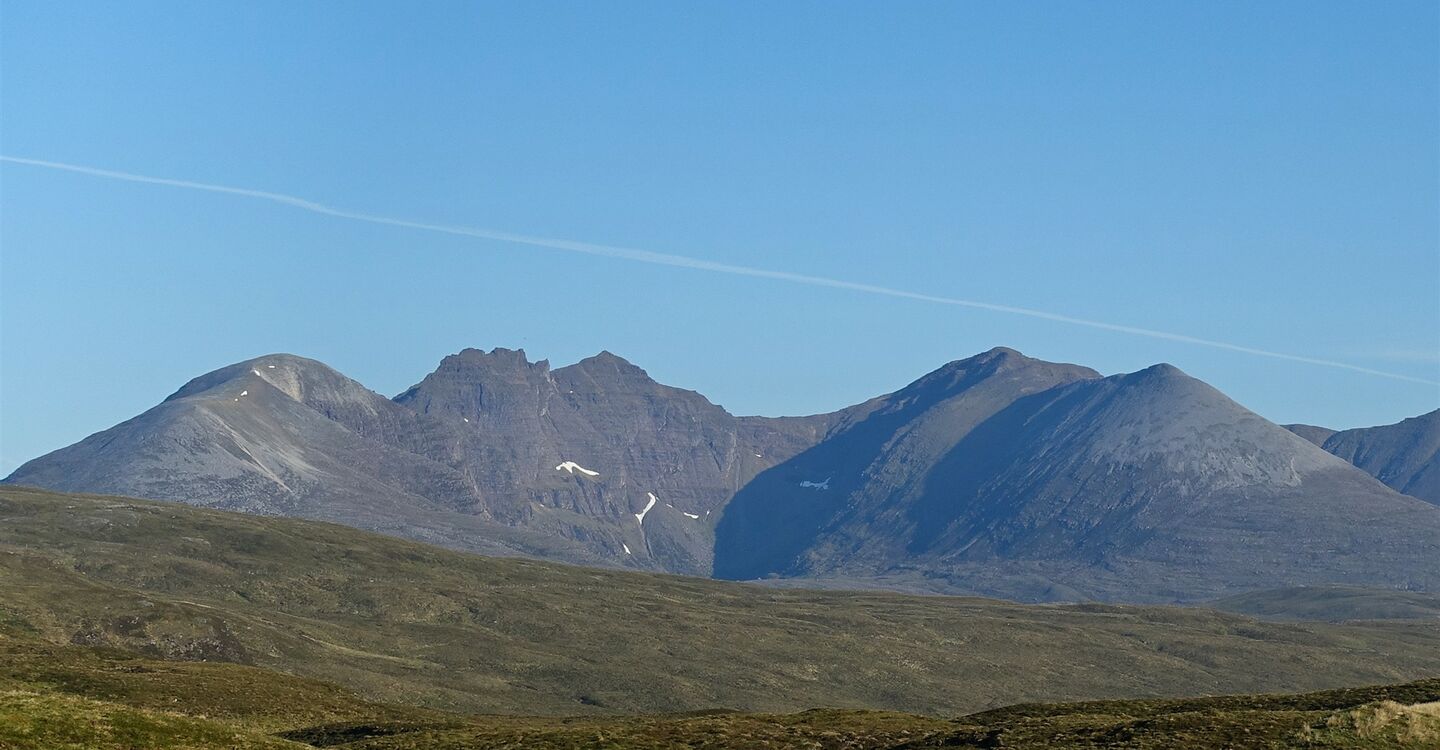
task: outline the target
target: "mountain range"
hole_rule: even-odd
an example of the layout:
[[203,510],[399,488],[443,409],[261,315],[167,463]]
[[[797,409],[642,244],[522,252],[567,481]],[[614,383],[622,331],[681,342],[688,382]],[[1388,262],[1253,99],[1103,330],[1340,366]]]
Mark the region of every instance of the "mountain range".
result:
[[1168,364],[1109,378],[1085,367],[1045,362],[1002,348],[948,364],[899,390],[828,414],[800,417],[736,417],[697,393],[656,383],[642,369],[607,351],[558,370],[512,350],[464,350],[391,400],[317,361],[282,354],[259,357],[202,375],[139,416],[19,467],[5,482],[67,491],[125,494],[254,513],[326,520],[469,551],[731,579],[979,594],[1026,600],[1194,601],[1261,588],[1328,583],[1440,591],[1440,507],[1396,490],[1425,495],[1435,480],[1436,413],[1392,427],[1316,437],[1276,426]]
[[1369,473],[1397,491],[1440,505],[1440,409],[1390,425],[1339,431],[1308,425],[1286,425],[1290,430]]

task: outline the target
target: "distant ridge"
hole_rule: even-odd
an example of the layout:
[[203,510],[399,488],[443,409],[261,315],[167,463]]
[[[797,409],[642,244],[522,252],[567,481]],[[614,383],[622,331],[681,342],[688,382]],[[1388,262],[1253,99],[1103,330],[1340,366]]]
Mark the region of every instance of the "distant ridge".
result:
[[1324,427],[1302,424],[1289,424],[1283,426],[1287,429],[1317,446],[1322,446],[1326,440],[1337,432],[1336,430]]
[[[1109,378],[1082,366],[1044,362],[1003,347],[945,365],[899,390],[829,414],[790,418],[736,417],[695,392],[657,383],[641,368],[608,351],[556,370],[518,350],[461,350],[395,399],[387,399],[319,362],[284,353],[257,357],[199,376],[145,414],[21,466],[6,482],[63,490],[127,494],[262,514],[322,519],[480,553],[738,579],[785,579],[822,586],[885,587],[1039,600],[1198,601],[1261,587],[1338,584],[1432,591],[1440,589],[1440,509],[1404,496],[1168,364]],[[1406,487],[1427,486],[1424,440],[1401,461]],[[1424,436],[1436,420],[1429,415],[1405,429]],[[1324,441],[1328,449],[1351,438],[1339,432]],[[1379,452],[1355,448],[1359,463]]]
[[1399,492],[1440,505],[1440,409],[1390,425],[1330,432],[1319,444],[1326,450],[1350,462]]

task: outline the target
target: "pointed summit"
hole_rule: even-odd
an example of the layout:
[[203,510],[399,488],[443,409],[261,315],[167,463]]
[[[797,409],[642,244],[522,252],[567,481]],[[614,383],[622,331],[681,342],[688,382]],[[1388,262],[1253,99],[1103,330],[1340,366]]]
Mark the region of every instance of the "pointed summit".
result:
[[892,395],[904,399],[936,400],[954,396],[990,381],[993,385],[1002,381],[1008,384],[1005,388],[1018,394],[1052,387],[1057,384],[1100,377],[1099,373],[1084,366],[1049,362],[1028,357],[1013,349],[998,346],[982,353],[963,359],[950,362],[929,373]]
[[409,453],[396,445],[411,439],[429,440],[431,435],[412,413],[318,361],[287,354],[272,354],[235,363],[193,379],[161,403],[123,423],[21,466],[8,480],[65,490],[102,492],[196,503],[263,514],[319,515],[318,509],[337,500],[357,507],[375,495],[379,486],[392,504],[406,498],[417,500],[427,486],[459,484],[448,468]]
[[1177,367],[1169,363],[1162,362],[1150,366],[1130,374],[1130,378],[1136,380],[1154,378],[1193,378]]
[[561,372],[570,373],[585,373],[588,377],[599,380],[609,380],[616,379],[635,382],[656,383],[646,371],[622,357],[607,350],[603,350],[597,354],[557,371],[557,377]]
[[[172,401],[196,396],[237,383],[253,383],[253,378],[265,378],[267,382],[278,387],[293,399],[302,400],[306,390],[334,390],[339,383],[355,383],[320,361],[283,353],[275,353],[231,364],[192,379],[165,400]],[[286,384],[282,388],[278,383]]]
[[1008,366],[1021,366],[1025,364],[1042,361],[1031,358],[1012,348],[998,346],[983,352],[967,357],[949,362],[936,370],[959,369],[994,368]]
[[1030,361],[1037,361],[1012,348],[1003,346],[996,346],[986,351],[969,358],[974,360],[987,361],[1015,359]]

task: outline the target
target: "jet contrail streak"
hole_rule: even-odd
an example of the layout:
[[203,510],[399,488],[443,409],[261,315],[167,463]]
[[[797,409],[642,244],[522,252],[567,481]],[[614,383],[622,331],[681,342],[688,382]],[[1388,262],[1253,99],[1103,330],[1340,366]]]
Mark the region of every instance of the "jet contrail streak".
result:
[[183,180],[149,176],[52,161],[0,155],[0,161],[124,181],[159,185],[266,200],[323,215],[363,222],[553,249],[636,262],[767,279],[1017,315],[1156,339],[1195,345],[1288,361],[1340,369],[1399,380],[1440,386],[1438,381],[1368,368],[1341,362],[1290,354],[1169,332],[1081,318],[1035,309],[923,293],[832,278],[730,264],[679,255],[463,226],[443,225],[344,210],[286,194]]

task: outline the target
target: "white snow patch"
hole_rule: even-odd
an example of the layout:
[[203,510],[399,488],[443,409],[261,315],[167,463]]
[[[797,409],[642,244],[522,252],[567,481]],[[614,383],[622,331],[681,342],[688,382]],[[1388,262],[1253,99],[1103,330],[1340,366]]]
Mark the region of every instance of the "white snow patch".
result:
[[576,471],[588,476],[598,476],[599,472],[588,469],[572,461],[566,461],[554,467],[558,471],[567,471],[573,475]]
[[763,456],[761,454],[757,453],[753,455],[757,458],[763,458]]
[[267,365],[267,369],[275,369],[275,365],[271,364],[273,365]]
[[646,506],[641,512],[634,514],[637,518],[638,523],[643,526],[643,521],[645,516],[654,506],[659,501],[654,494],[647,492],[649,500]]
[[462,417],[462,418],[467,424],[470,420],[468,418],[464,418]]
[[258,370],[254,369],[252,369],[252,373],[258,377],[262,375],[260,374]]
[[682,511],[682,514],[688,517],[693,520],[697,520],[701,517],[697,514],[694,514]]
[[829,488],[830,477],[828,477],[821,482],[815,482],[807,480],[800,482],[799,486],[803,488],[811,488],[821,490],[828,490]]
[[632,554],[632,553],[630,549],[627,545],[622,542],[622,549],[623,547],[625,553],[628,555]]
[[240,396],[243,397],[248,395],[248,390],[243,390]]

